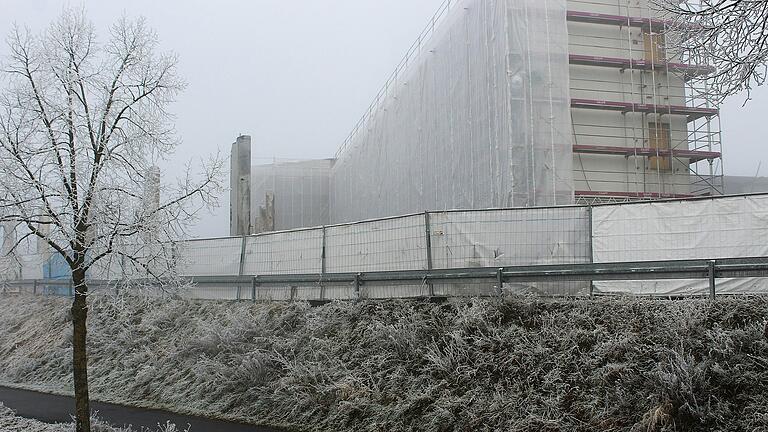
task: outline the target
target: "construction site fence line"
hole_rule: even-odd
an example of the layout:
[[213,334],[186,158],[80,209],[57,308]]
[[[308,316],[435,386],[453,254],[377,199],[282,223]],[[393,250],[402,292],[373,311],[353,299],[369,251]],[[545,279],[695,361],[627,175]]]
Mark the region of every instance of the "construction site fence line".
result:
[[[768,258],[768,194],[741,195],[584,206],[579,205],[504,209],[436,211],[311,228],[236,237],[190,240],[173,245],[177,276],[196,283],[184,290],[186,297],[206,299],[236,299],[246,297],[250,277],[262,287],[257,295],[264,300],[383,298],[494,295],[501,287],[507,291],[542,295],[575,296],[610,294],[697,296],[708,294],[710,285],[700,267],[693,277],[657,278],[654,269],[666,262],[696,262],[699,267],[712,260]],[[49,252],[4,256],[0,262],[0,285],[8,287],[20,286],[19,281],[38,281],[51,292],[66,295],[71,292],[65,271],[52,272],[55,255]],[[718,274],[718,294],[768,294],[768,279],[762,273]],[[134,281],[147,277],[124,260],[112,260],[90,269],[89,280]],[[637,263],[636,279],[599,277],[608,267]],[[557,273],[526,275],[518,273],[524,269]],[[502,268],[502,283],[490,276]],[[354,292],[356,275],[362,293]]]

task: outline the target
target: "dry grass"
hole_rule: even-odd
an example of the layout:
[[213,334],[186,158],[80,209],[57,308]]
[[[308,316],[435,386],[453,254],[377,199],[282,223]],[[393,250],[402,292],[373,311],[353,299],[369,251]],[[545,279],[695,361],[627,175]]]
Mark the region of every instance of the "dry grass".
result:
[[[303,430],[352,431],[653,431],[768,431],[768,342],[765,333],[768,303],[764,298],[670,301],[628,299],[553,301],[517,297],[504,302],[480,300],[439,304],[415,301],[336,303],[313,309],[308,304],[259,304],[125,298],[93,300],[90,328],[91,378],[93,394],[102,399],[163,407]],[[67,389],[71,384],[66,299],[0,297],[0,374],[1,381]]]

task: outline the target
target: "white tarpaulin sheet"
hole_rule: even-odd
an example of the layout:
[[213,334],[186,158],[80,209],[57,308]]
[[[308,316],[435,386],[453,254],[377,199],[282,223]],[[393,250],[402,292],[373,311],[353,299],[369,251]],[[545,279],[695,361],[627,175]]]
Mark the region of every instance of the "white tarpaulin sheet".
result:
[[[631,261],[649,261],[732,258],[768,256],[768,196],[741,196],[689,201],[656,202],[637,204],[598,206],[593,208],[593,243],[594,259],[596,263]],[[675,281],[595,282],[596,291],[609,292],[627,292],[639,294],[694,294],[708,292],[708,282],[699,280]],[[735,279],[717,279],[717,293],[755,292],[768,293],[768,280],[752,278]]]

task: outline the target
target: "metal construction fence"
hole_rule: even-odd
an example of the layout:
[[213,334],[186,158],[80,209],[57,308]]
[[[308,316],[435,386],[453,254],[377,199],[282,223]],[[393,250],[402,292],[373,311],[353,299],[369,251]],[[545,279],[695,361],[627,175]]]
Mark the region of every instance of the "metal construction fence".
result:
[[[178,249],[181,276],[194,282],[182,295],[195,298],[285,300],[296,299],[317,300],[408,297],[497,295],[504,292],[575,296],[579,295],[622,294],[675,296],[686,295],[711,295],[715,291],[720,294],[763,294],[768,292],[768,194],[746,195],[591,206],[571,206],[431,212],[343,224],[239,237],[193,240],[182,243]],[[22,266],[16,278],[5,278],[6,287],[67,294],[67,282],[47,281],[32,264],[40,261],[32,257],[21,257]],[[96,282],[118,286],[123,277],[118,266],[112,266],[102,274],[91,275]]]

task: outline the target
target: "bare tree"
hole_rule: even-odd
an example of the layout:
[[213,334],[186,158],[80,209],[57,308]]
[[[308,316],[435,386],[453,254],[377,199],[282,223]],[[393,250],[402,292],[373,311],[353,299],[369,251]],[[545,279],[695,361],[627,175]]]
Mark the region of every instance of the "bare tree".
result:
[[[0,221],[21,224],[14,248],[28,238],[38,238],[64,259],[70,269],[75,293],[71,311],[73,326],[73,365],[77,432],[90,432],[86,344],[88,280],[116,258],[133,267],[136,274],[162,279],[173,270],[172,241],[181,237],[188,221],[205,206],[215,205],[224,162],[217,156],[202,162],[197,173],[188,168],[177,184],[160,184],[157,163],[167,159],[179,143],[168,108],[185,85],[177,74],[177,59],[174,55],[158,53],[158,39],[143,19],[122,19],[112,26],[109,39],[99,45],[93,26],[82,11],[66,10],[43,34],[33,35],[27,30],[16,28],[8,39],[10,55],[2,69],[6,85],[0,101]],[[156,184],[156,196],[148,200],[146,184]]]
[[678,51],[680,57],[693,64],[709,65],[714,68],[714,72],[707,76],[699,77],[702,81],[706,80],[706,93],[713,100],[718,103],[729,96],[746,91],[748,100],[752,89],[765,83],[768,70],[768,1],[762,0],[651,0],[654,4],[671,22],[671,33],[677,36],[670,45],[670,49]]

